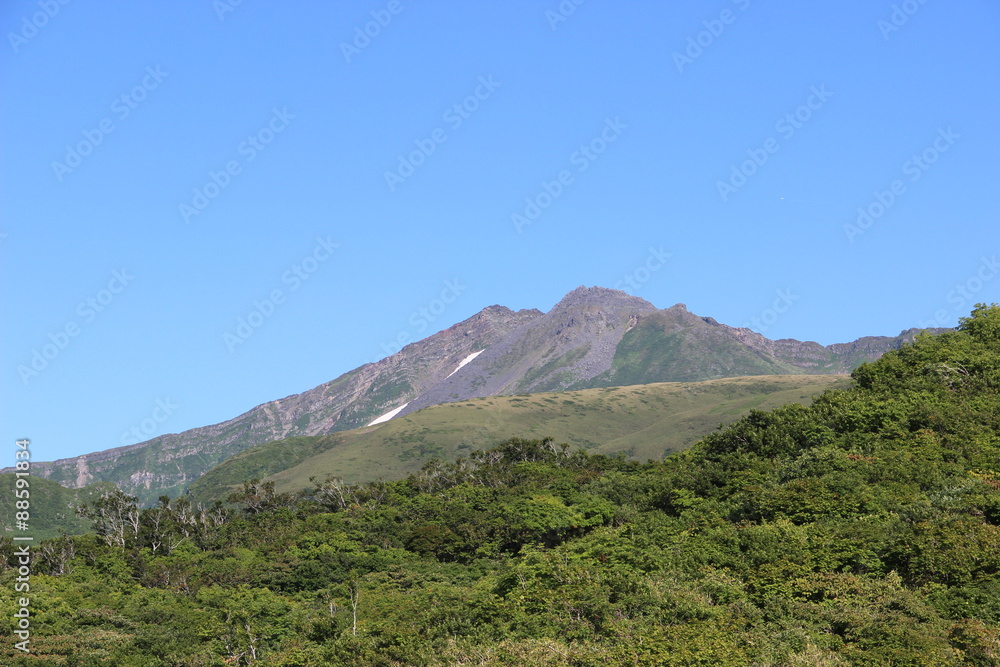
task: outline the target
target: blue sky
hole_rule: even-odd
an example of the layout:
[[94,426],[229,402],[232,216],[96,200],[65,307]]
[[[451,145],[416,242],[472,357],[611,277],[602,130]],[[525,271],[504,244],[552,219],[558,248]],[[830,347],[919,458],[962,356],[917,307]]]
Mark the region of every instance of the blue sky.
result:
[[682,301],[693,312],[768,335],[831,343],[923,326],[952,326],[978,302],[1000,301],[998,206],[1000,2],[723,0],[679,3],[599,0],[324,2],[245,0],[59,2],[34,0],[2,3],[0,218],[2,273],[2,430],[13,453],[15,438],[31,438],[35,458],[50,461],[229,419],[265,401],[304,391],[396,349],[396,340],[424,338],[493,304],[547,310],[577,285],[619,287],[665,308]]

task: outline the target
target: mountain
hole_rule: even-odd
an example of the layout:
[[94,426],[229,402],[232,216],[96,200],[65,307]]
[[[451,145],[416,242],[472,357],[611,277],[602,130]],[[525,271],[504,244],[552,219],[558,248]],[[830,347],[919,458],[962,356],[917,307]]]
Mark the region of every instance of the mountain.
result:
[[431,457],[447,461],[469,456],[473,451],[489,449],[508,438],[538,439],[548,437],[592,453],[609,454],[624,453],[637,460],[657,460],[693,445],[697,440],[754,409],[767,409],[794,402],[806,404],[826,389],[850,387],[848,376],[770,375],[688,382],[676,382],[479,398],[433,406],[380,425],[319,436],[291,438],[255,446],[226,460],[195,481],[188,490],[193,501],[208,505],[239,489],[243,481],[257,477],[275,482],[277,492],[296,492],[311,486],[310,478],[339,477],[349,483],[401,478],[420,469]]
[[527,321],[542,314],[536,310],[513,311],[499,306],[491,306],[468,319],[428,338],[409,345],[399,352],[378,362],[364,365],[305,392],[265,403],[225,422],[158,437],[145,442],[51,462],[32,462],[32,474],[50,479],[70,488],[77,488],[99,481],[110,481],[145,504],[153,504],[160,495],[177,496],[202,474],[231,456],[254,445],[288,437],[320,435],[365,425],[389,409],[428,389],[454,369],[456,359],[462,359],[471,352],[491,346]]
[[647,301],[618,290],[580,287],[569,293],[546,314],[536,309],[515,311],[496,305],[375,363],[366,364],[312,390],[260,405],[226,422],[159,437],[146,442],[47,463],[33,463],[33,473],[74,489],[99,481],[110,481],[148,505],[161,494],[177,495],[208,470],[233,455],[255,445],[291,437],[330,434],[405,415],[433,405],[479,397],[676,381],[693,381],[749,375],[845,373],[913,339],[920,330],[914,328],[894,337],[869,337],[845,344],[827,346],[788,339],[774,341],[747,329],[730,327],[689,312],[682,303],[661,311]]

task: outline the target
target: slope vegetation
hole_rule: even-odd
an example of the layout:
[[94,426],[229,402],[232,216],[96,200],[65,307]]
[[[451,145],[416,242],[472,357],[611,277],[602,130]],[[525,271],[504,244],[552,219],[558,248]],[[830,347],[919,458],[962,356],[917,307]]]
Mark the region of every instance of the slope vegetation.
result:
[[[248,482],[232,497],[239,509],[193,512],[190,503],[174,501],[141,512],[123,495],[103,498],[95,535],[75,536],[33,547],[30,618],[32,655],[21,655],[12,641],[0,642],[0,664],[22,667],[38,665],[266,665],[276,667],[501,665],[694,667],[994,667],[1000,663],[1000,307],[981,306],[955,332],[926,338],[854,371],[851,388],[824,392],[810,404],[755,410],[676,455],[645,463],[537,440],[511,439],[452,463],[432,462],[401,481],[350,484],[331,479],[302,494],[279,494],[270,483]],[[12,543],[0,540],[0,590],[13,591],[19,570]],[[0,635],[13,638],[22,604],[11,594],[0,595]],[[139,521],[122,524],[122,513]]]
[[0,503],[0,535],[13,536],[31,536],[38,540],[55,537],[62,533],[71,534],[81,534],[90,530],[91,522],[77,515],[77,509],[85,503],[91,503],[103,493],[116,488],[110,483],[100,483],[77,489],[68,489],[53,481],[33,476],[29,477],[29,530],[25,532],[16,530],[15,484],[17,477],[13,474],[0,474],[0,493],[6,502]]
[[207,473],[190,487],[191,498],[207,504],[224,497],[247,479],[256,477],[274,480],[279,491],[296,491],[309,486],[311,477],[338,476],[350,482],[400,478],[417,470],[430,458],[452,460],[492,446],[510,436],[529,438],[552,437],[573,447],[604,454],[622,453],[639,460],[656,459],[689,446],[700,437],[754,408],[767,408],[790,402],[806,402],[826,388],[847,385],[846,376],[777,375],[682,383],[658,383],[645,385],[481,398],[434,406],[376,426],[311,438],[300,437],[259,445],[237,455]]

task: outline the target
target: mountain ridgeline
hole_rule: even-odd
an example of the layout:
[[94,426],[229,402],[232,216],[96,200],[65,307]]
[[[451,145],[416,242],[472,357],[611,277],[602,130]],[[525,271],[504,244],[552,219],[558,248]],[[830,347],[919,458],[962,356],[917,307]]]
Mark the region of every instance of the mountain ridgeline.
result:
[[865,337],[851,343],[826,346],[789,339],[775,341],[744,328],[734,328],[689,312],[682,303],[663,310],[640,298],[614,289],[579,287],[568,294],[546,314],[536,309],[515,311],[495,305],[375,363],[368,363],[308,391],[262,404],[228,421],[155,438],[146,442],[47,463],[33,463],[33,473],[74,489],[99,481],[111,482],[148,505],[164,494],[176,496],[207,471],[232,456],[255,445],[291,437],[324,435],[365,426],[390,412],[399,417],[430,406],[482,397],[680,381],[685,382],[751,375],[804,374],[843,374],[913,340],[919,329],[911,329],[893,337]]
[[[583,403],[590,449],[552,440],[513,437],[450,461],[428,461],[411,475],[365,483],[319,477],[310,488],[281,492],[279,482],[247,479],[229,495],[230,506],[197,507],[187,495],[145,509],[116,489],[81,507],[94,532],[39,541],[30,549],[30,605],[16,594],[0,595],[0,635],[11,637],[30,620],[31,655],[21,654],[14,639],[0,643],[0,663],[11,667],[64,666],[168,667],[204,665],[291,667],[487,666],[812,667],[996,667],[1000,662],[1000,306],[979,304],[955,331],[918,339],[854,370],[846,387],[835,376],[808,376],[831,384],[806,405],[796,402],[748,413],[673,456],[645,462],[606,454],[616,441],[629,411],[666,415],[690,399],[739,384],[726,378],[688,388],[649,385],[475,399],[470,404],[494,402],[498,420],[515,425],[533,415],[548,415],[550,427]],[[11,591],[24,580],[24,546],[0,534],[0,589]],[[422,431],[430,414],[469,408],[463,403],[435,407],[360,431]],[[341,434],[283,441],[308,457],[309,442],[345,437]],[[793,375],[747,377],[743,383],[785,384]],[[636,446],[654,446],[663,434],[654,429],[633,439]]]

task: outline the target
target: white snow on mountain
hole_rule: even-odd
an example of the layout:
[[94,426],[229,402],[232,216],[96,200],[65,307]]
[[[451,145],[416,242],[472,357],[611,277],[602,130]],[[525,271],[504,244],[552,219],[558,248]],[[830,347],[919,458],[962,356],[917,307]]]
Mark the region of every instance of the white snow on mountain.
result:
[[469,355],[461,361],[455,370],[445,378],[450,377],[484,351],[485,350],[480,350]]
[[371,426],[388,421],[394,417],[408,405],[408,403],[406,403],[386,413],[367,424],[367,426]]

